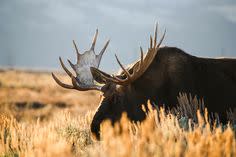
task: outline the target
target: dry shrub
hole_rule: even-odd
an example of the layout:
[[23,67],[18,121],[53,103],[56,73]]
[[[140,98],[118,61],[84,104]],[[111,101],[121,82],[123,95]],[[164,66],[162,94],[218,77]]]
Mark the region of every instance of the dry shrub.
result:
[[146,157],[153,156],[175,156],[179,157],[186,156],[212,156],[216,157],[229,156],[236,156],[236,147],[235,134],[229,124],[226,129],[222,131],[222,127],[211,127],[209,121],[203,119],[207,119],[201,116],[199,109],[196,114],[199,124],[194,124],[193,128],[192,125],[189,130],[182,129],[179,125],[178,118],[171,114],[166,114],[162,108],[158,114],[155,109],[148,113],[148,117],[143,123],[139,124],[133,124],[129,122],[126,115],[124,114],[120,122],[122,123],[116,124],[114,128],[111,125],[109,121],[104,123],[102,127],[102,140],[101,144],[103,149],[95,153],[91,151],[93,154],[97,154],[97,156],[117,156],[121,157],[132,156]]
[[4,118],[0,120],[3,121],[5,125],[0,131],[1,131],[1,135],[0,137],[1,141],[0,148],[0,154],[8,156],[36,156],[65,156],[71,154],[70,148],[66,140],[57,134],[55,129],[55,125],[57,125],[57,123],[51,124],[41,124],[38,122],[35,123],[37,124],[18,123],[12,118]]
[[15,155],[24,156],[90,156],[94,156],[111,157],[109,156],[122,157],[135,156],[139,157],[162,156],[232,156],[236,156],[236,148],[235,133],[228,124],[227,129],[223,130],[219,127],[210,128],[209,123],[205,123],[199,111],[197,115],[200,123],[196,124],[188,130],[182,129],[179,125],[178,118],[171,114],[167,114],[162,108],[160,111],[154,110],[150,111],[145,121],[141,123],[135,124],[129,121],[125,113],[123,115],[120,122],[113,127],[109,121],[103,122],[101,129],[101,141],[93,141],[90,133],[89,126],[93,114],[90,112],[84,117],[73,117],[67,112],[62,112],[54,115],[54,118],[47,122],[38,122],[29,124],[25,123],[18,123],[12,118],[1,116],[0,122],[1,124],[1,133],[0,154],[11,156]]

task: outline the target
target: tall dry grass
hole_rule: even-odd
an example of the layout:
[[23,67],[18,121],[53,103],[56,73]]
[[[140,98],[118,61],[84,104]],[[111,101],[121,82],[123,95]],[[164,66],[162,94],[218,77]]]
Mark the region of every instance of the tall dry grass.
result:
[[[76,115],[81,114],[85,114],[88,110],[95,109],[99,101],[99,93],[94,91],[83,92],[79,92],[74,90],[67,90],[62,88],[58,86],[52,78],[50,73],[42,72],[32,72],[16,70],[0,70],[0,113],[4,113],[15,117],[17,121],[34,121],[40,118],[40,120],[47,120],[51,118],[52,113],[57,112],[63,110],[70,110],[70,112]],[[67,76],[60,73],[56,74],[65,82],[70,82]]]
[[185,128],[180,127],[178,118],[171,114],[166,114],[163,108],[160,111],[152,110],[148,113],[147,118],[143,123],[135,124],[131,123],[125,114],[123,114],[121,121],[113,127],[109,121],[105,121],[102,125],[101,130],[101,141],[96,141],[92,138],[89,127],[93,113],[89,112],[84,116],[76,117],[67,112],[56,113],[51,120],[46,122],[26,123],[21,123],[17,122],[12,118],[5,116],[1,116],[0,122],[1,124],[0,133],[0,154],[3,156],[28,156],[32,157],[49,156],[67,156],[106,157],[127,157],[134,156],[132,157],[169,156],[173,156],[180,157],[184,156],[188,157],[199,156],[220,157],[224,156],[231,157],[236,156],[236,146],[235,133],[229,124],[223,131],[222,126],[211,126],[205,115],[205,118],[197,111],[198,123],[193,125],[190,121],[187,131]]

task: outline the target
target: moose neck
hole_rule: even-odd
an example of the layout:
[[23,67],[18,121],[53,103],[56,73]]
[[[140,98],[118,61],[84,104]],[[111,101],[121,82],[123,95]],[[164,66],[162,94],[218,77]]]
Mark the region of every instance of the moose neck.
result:
[[147,107],[147,103],[148,97],[138,88],[133,84],[123,87],[124,92],[121,93],[125,93],[126,107],[126,112],[128,113],[128,117],[133,121],[141,121],[145,119],[145,113],[142,108],[142,106],[143,104],[146,109]]

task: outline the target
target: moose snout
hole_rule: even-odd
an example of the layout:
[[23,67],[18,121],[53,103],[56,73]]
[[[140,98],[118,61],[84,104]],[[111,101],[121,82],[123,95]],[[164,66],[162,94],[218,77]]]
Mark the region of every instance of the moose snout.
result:
[[100,124],[102,123],[96,120],[93,120],[90,126],[91,132],[93,136],[94,137],[98,140],[100,140]]

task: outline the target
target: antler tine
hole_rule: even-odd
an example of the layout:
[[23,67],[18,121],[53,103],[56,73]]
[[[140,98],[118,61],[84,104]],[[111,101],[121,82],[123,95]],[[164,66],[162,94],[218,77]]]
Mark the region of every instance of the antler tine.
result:
[[93,39],[92,45],[90,49],[91,50],[95,51],[94,50],[95,46],[98,34],[98,29],[96,29],[96,31],[95,35]]
[[76,50],[77,58],[77,62],[78,64],[79,60],[81,54],[80,54],[76,44],[74,40],[73,39],[73,44]]
[[98,59],[99,64],[97,65],[99,66],[101,59],[106,49],[109,44],[110,40],[107,40],[107,41],[102,49],[98,55],[96,56]]
[[98,56],[102,56],[106,49],[109,44],[110,40],[107,40],[107,41],[104,46],[100,52]]
[[151,34],[150,36],[150,49],[152,49],[153,44],[153,40]]
[[122,69],[125,73],[128,79],[130,80],[131,79],[131,75],[130,74],[124,67],[119,60],[116,54],[115,55],[116,59],[118,63]]
[[140,46],[141,58],[141,65],[143,62],[143,50],[141,46]]
[[52,76],[54,80],[55,80],[57,84],[64,88],[70,89],[74,89],[74,87],[73,86],[62,83],[52,72]]
[[72,69],[76,72],[76,69],[74,64],[68,59],[67,60],[69,63]]
[[102,75],[100,76],[107,80],[115,83],[121,82],[124,81],[119,78],[115,76],[111,76],[107,77],[104,73],[104,72],[96,68],[92,67],[90,67],[92,73],[95,72],[100,74],[98,75]]
[[156,46],[156,48],[159,48],[161,44],[164,39],[166,32],[166,28],[165,30],[162,37],[159,42]]
[[69,76],[72,77],[73,75],[66,67],[63,62],[61,58],[62,57],[59,57],[60,63],[62,67]]
[[158,24],[157,22],[155,26],[154,39],[154,48],[156,46],[157,38],[157,32],[158,28]]
[[140,70],[142,65],[143,65],[143,50],[141,46],[140,47],[141,58],[139,64],[139,69],[136,71],[139,71]]

